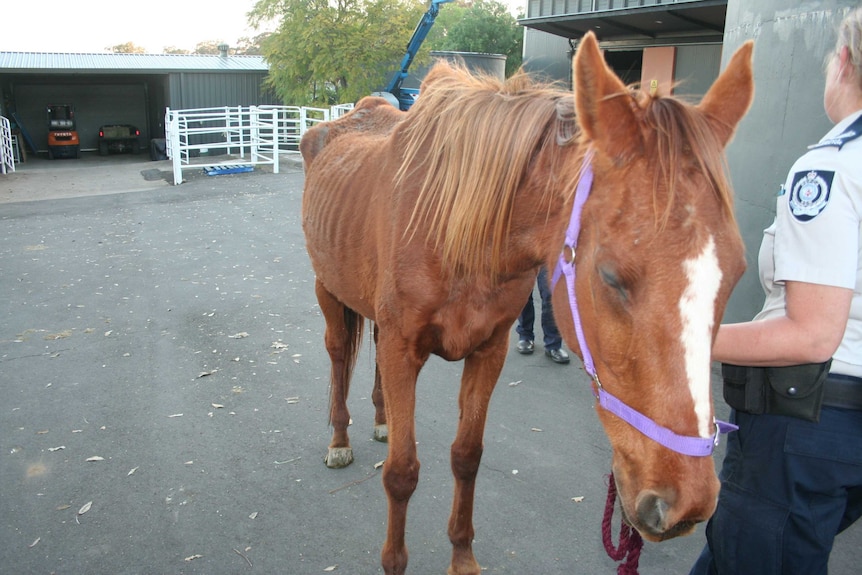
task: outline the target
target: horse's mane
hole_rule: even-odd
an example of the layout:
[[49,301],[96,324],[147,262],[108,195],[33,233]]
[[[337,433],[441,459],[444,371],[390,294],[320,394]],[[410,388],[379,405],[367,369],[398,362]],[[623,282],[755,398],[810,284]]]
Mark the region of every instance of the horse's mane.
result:
[[[451,269],[469,276],[480,272],[498,275],[512,217],[515,195],[537,151],[557,145],[554,123],[560,101],[567,100],[561,107],[570,111],[574,108],[572,94],[535,82],[521,72],[504,81],[488,76],[475,76],[466,70],[441,62],[434,66],[422,84],[421,95],[406,117],[403,134],[407,137],[401,169],[397,176],[398,185],[418,175],[421,180],[419,196],[406,233],[412,236],[423,224],[428,226],[427,240],[442,249],[442,262],[454,264]],[[545,186],[545,192],[552,193],[551,186]],[[572,116],[567,123],[574,125]]]
[[[442,62],[435,65],[422,84],[421,95],[406,116],[401,128],[406,140],[395,185],[401,185],[415,177],[421,178],[419,195],[405,235],[411,236],[427,225],[426,240],[441,250],[442,263],[458,273],[473,277],[480,273],[498,277],[515,204],[515,196],[536,154],[573,142],[580,136],[574,122],[572,94],[549,85],[535,82],[522,72],[504,81],[488,76],[475,76],[465,69]],[[663,188],[667,194],[662,203],[654,196],[654,207],[664,204],[663,214],[656,213],[658,226],[665,225],[675,204],[676,188],[683,156],[693,158],[721,204],[726,217],[733,219],[732,194],[728,180],[722,144],[715,136],[706,117],[695,108],[675,98],[630,91],[618,96],[633,98],[644,128],[654,133],[658,166],[652,194]],[[580,162],[568,172],[573,182],[563,182],[565,199],[573,194],[580,167]],[[558,193],[561,182],[548,182],[533,182],[547,194]],[[543,175],[550,179],[560,177],[560,173]]]

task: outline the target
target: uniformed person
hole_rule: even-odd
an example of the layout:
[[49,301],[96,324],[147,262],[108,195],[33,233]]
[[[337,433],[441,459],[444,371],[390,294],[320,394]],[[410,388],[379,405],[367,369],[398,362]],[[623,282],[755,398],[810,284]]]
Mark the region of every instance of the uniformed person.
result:
[[[825,575],[834,537],[862,515],[862,237],[862,6],[849,14],[840,25],[835,50],[828,59],[823,105],[835,128],[794,163],[778,195],[775,221],[765,232],[759,256],[759,272],[766,295],[764,307],[752,322],[721,325],[712,351],[715,360],[744,367],[745,377],[734,381],[725,371],[725,397],[734,408],[731,417],[741,428],[729,436],[727,453],[720,476],[722,483],[717,510],[706,528],[707,544],[690,574],[737,575]],[[817,368],[822,361],[822,377],[795,376],[803,363]]]

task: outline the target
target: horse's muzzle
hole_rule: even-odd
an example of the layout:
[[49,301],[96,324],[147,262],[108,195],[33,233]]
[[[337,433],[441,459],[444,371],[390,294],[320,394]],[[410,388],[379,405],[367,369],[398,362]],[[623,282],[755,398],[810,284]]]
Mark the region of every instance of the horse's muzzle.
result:
[[647,490],[638,495],[636,502],[636,519],[633,526],[646,538],[653,541],[661,541],[689,534],[694,528],[696,524],[707,518],[689,518],[676,522],[672,518],[672,507],[667,499],[652,491]]

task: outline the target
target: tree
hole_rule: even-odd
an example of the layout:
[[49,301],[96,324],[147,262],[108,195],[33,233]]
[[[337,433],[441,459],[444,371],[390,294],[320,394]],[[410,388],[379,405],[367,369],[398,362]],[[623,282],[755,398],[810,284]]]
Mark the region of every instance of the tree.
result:
[[264,32],[251,37],[242,37],[237,40],[237,44],[235,50],[235,54],[240,55],[262,55],[262,45],[271,34],[268,32]]
[[411,34],[426,6],[419,0],[258,0],[248,17],[253,27],[266,20],[278,22],[276,31],[263,42],[261,50],[271,67],[267,81],[284,102],[294,105],[327,104],[351,102],[382,88],[388,76],[397,68]]
[[223,42],[219,41],[211,40],[197,43],[195,50],[191,53],[202,55],[217,55],[221,53],[218,47]]
[[142,54],[146,53],[146,49],[142,47],[136,45],[132,42],[127,42],[125,43],[116,45],[112,47],[107,47],[106,50],[113,53],[121,53]]
[[162,50],[162,54],[176,54],[180,55],[189,54],[189,51],[185,49],[179,48],[175,46],[165,46]]
[[520,66],[522,59],[523,31],[505,5],[496,0],[476,0],[467,4],[453,6],[454,10],[448,10],[445,15],[442,9],[435,26],[442,24],[439,29],[432,30],[433,36],[429,33],[428,44],[435,50],[502,54],[506,56],[506,76],[512,75]]

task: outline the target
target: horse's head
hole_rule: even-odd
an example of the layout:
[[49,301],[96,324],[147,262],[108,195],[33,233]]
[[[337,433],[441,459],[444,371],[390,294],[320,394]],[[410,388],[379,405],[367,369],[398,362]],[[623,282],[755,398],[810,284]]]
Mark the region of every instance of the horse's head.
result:
[[[674,99],[632,93],[606,65],[593,35],[586,35],[574,60],[575,100],[581,143],[593,150],[594,189],[583,210],[575,263],[577,274],[576,292],[586,345],[592,355],[600,383],[605,390],[660,425],[680,435],[709,439],[716,434],[711,396],[711,346],[732,289],[745,269],[743,246],[733,214],[731,194],[725,172],[723,150],[753,98],[750,42],[742,46],[699,105],[691,106]],[[682,455],[650,439],[607,409],[596,407],[613,448],[613,468],[626,519],[651,541],[689,533],[696,523],[708,519],[714,511],[719,487],[712,457]],[[555,313],[568,345],[579,351],[564,281],[555,287]]]

